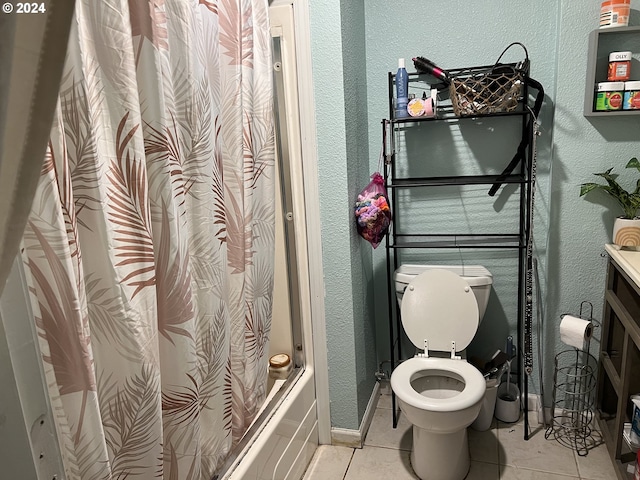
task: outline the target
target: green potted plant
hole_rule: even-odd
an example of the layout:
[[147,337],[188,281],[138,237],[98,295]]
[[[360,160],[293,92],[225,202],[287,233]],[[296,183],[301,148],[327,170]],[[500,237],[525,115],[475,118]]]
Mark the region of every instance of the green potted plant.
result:
[[[614,225],[613,236],[613,243],[620,246],[630,246],[635,247],[640,246],[640,218],[638,218],[637,213],[640,206],[640,179],[636,181],[636,186],[634,190],[630,192],[621,187],[617,180],[618,175],[611,173],[614,168],[610,168],[606,172],[593,174],[605,179],[606,184],[602,184],[590,182],[582,184],[580,190],[580,196],[583,196],[594,190],[602,190],[614,198],[622,208],[624,215],[616,218]],[[630,159],[625,168],[634,168],[640,172],[640,161],[635,157]]]

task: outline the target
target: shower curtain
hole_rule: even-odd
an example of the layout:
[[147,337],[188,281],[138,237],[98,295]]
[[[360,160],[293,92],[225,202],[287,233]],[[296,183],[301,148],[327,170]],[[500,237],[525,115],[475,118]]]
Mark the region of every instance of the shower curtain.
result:
[[274,145],[268,0],[77,0],[56,112],[39,184],[23,241],[23,256],[27,269],[37,333],[67,479],[152,479],[210,479],[252,421],[265,396],[273,278],[274,218]]

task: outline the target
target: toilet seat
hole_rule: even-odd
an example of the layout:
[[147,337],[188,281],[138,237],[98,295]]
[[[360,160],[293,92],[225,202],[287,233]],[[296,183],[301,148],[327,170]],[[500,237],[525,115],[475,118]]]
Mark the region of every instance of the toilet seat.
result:
[[477,302],[469,284],[462,278],[454,273],[441,269],[432,269],[424,272],[414,278],[407,287],[404,293],[401,308],[401,318],[405,333],[415,346],[423,348],[427,340],[429,350],[440,351],[451,351],[452,342],[455,342],[455,351],[460,351],[466,348],[475,336],[479,323],[479,311]]
[[[469,408],[478,403],[484,396],[486,385],[482,374],[472,365],[464,361],[432,357],[412,357],[399,365],[392,371],[391,382],[392,390],[406,403],[418,409],[436,412],[453,412]],[[422,371],[426,371],[435,376],[441,376],[454,378],[460,377],[464,383],[464,389],[453,397],[439,399],[425,396],[416,391],[410,383]]]

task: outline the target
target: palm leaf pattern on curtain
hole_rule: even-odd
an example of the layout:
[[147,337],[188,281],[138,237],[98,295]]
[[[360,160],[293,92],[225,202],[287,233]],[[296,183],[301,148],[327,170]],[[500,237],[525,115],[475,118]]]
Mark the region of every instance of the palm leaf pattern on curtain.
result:
[[153,428],[158,406],[159,380],[153,373],[153,369],[149,367],[143,367],[141,374],[128,379],[123,388],[118,388],[107,408],[107,413],[103,419],[106,443],[113,453],[112,470],[115,478],[125,478],[139,474],[151,466],[144,464],[144,458],[161,440],[156,434]]
[[180,335],[193,339],[191,333],[178,325],[187,323],[194,318],[191,285],[191,278],[188,268],[188,255],[177,255],[173,257],[170,248],[170,233],[169,220],[166,205],[163,204],[162,215],[162,224],[156,265],[157,271],[158,331],[173,344],[170,334]]
[[146,0],[144,1],[128,0],[132,36],[139,37],[138,49],[135,56],[137,64],[140,57],[143,44],[145,39],[149,41],[157,48],[167,49],[169,45],[167,41],[168,37],[166,25],[166,16],[163,10],[164,4],[164,0]]
[[270,330],[270,326],[262,322],[262,318],[255,314],[255,304],[247,303],[246,307],[245,328],[246,328],[245,335],[247,346],[246,353],[247,353],[256,359],[260,359],[265,355],[268,344],[268,335]]
[[[46,280],[45,276],[35,263],[30,262],[29,266],[33,276],[47,301],[39,304],[42,317],[37,320],[37,326],[41,329],[40,336],[46,339],[49,345],[50,355],[44,356],[44,360],[53,365],[61,394],[65,394],[95,390],[95,384],[90,366],[92,362],[88,350],[88,339],[82,339],[78,342],[78,333],[66,319],[73,318],[73,308],[68,301],[59,302],[57,294]],[[59,264],[53,269],[61,268]],[[35,227],[31,225],[32,230],[36,231]]]
[[116,248],[116,257],[122,259],[115,266],[126,266],[137,265],[121,281],[135,288],[132,297],[136,295],[144,288],[155,284],[155,264],[152,235],[150,229],[150,217],[146,179],[146,169],[141,161],[132,157],[127,147],[139,125],[134,126],[124,134],[129,113],[126,113],[118,125],[116,140],[116,159],[112,160],[108,176],[111,182],[109,189],[110,196],[109,211],[109,220],[120,228],[113,230],[121,236],[114,238],[120,243]]
[[[254,242],[263,242],[267,244],[275,241],[274,235],[275,235],[274,225],[275,221],[274,210],[270,206],[263,203],[260,203],[254,206],[254,212],[253,216],[254,220],[252,224],[252,233]],[[271,269],[267,264],[263,264],[263,268]]]
[[75,443],[75,454],[77,458],[78,470],[74,473],[81,478],[89,480],[102,480],[112,475],[110,464],[107,460],[98,465],[98,470],[96,473],[96,459],[101,458],[104,445],[103,439],[95,436],[91,433],[83,433]]
[[62,214],[64,220],[68,246],[70,255],[74,265],[74,270],[76,281],[76,288],[81,291],[80,296],[82,296],[82,282],[79,280],[82,274],[81,257],[78,239],[77,221],[73,191],[69,167],[68,157],[66,153],[66,144],[64,136],[60,137],[60,155],[57,162],[52,141],[50,140],[47,148],[47,152],[45,156],[45,163],[41,174],[46,174],[51,173],[54,177],[54,182],[57,188]]
[[232,372],[231,357],[227,356],[224,374],[224,383],[223,394],[224,404],[223,417],[225,421],[224,427],[226,431],[232,432],[233,424],[233,403],[232,378],[233,374]]
[[88,96],[81,82],[74,81],[70,87],[61,91],[60,95],[64,122],[64,131],[67,142],[67,152],[70,168],[69,178],[73,183],[73,191],[77,222],[85,228],[89,228],[82,218],[82,213],[85,208],[95,211],[100,208],[99,202],[93,194],[96,185],[99,181],[99,163],[94,161],[97,154],[95,134],[91,127],[97,120],[94,112],[98,110],[101,103],[101,88],[90,92],[92,96]]
[[193,185],[200,182],[211,176],[210,167],[211,159],[213,152],[213,147],[211,143],[212,121],[211,93],[207,84],[203,79],[197,87],[196,95],[192,114],[195,124],[191,133],[190,144],[190,148],[186,155],[183,165],[185,181],[185,193],[190,193]]
[[147,123],[149,134],[145,139],[144,143],[145,147],[145,153],[152,162],[161,162],[165,168],[157,170],[158,174],[169,172],[174,195],[179,201],[179,205],[182,209],[184,202],[184,196],[187,190],[188,186],[185,180],[181,160],[183,158],[182,149],[179,144],[179,140],[175,123],[175,119],[172,118],[172,127],[166,127],[162,130],[157,129]]
[[199,0],[199,4],[204,6],[214,14],[218,15],[218,12],[217,5],[215,1],[207,0]]
[[[198,348],[198,368],[201,380],[200,391],[200,400],[199,404],[201,410],[210,408],[209,403],[210,399],[219,391],[222,385],[221,378],[222,380],[226,358],[226,352],[220,347],[223,343],[222,341],[225,336],[223,322],[214,322],[210,329],[207,333],[200,337]],[[222,312],[216,316],[222,317]]]
[[270,45],[266,0],[228,0],[187,2],[171,0],[78,0],[59,97],[59,108],[25,240],[25,256],[30,275],[35,319],[68,480],[105,480],[143,478],[210,480],[255,416],[266,393],[268,339],[271,323],[274,203],[273,198],[273,134]]
[[[225,50],[225,54],[230,60],[232,65],[243,65],[250,68],[253,67],[253,31],[251,19],[253,13],[250,3],[245,11],[238,12],[237,5],[235,0],[219,0],[218,15],[221,28],[220,38],[220,42]],[[238,36],[238,25],[242,27]],[[242,18],[238,18],[239,14]]]
[[138,363],[147,358],[147,352],[140,349],[139,343],[132,338],[130,332],[139,330],[138,322],[123,312],[121,300],[113,294],[112,288],[104,286],[104,280],[93,273],[89,273],[85,278],[89,313],[91,320],[93,336],[96,341],[116,348],[119,353],[126,359]]
[[227,215],[225,205],[224,182],[224,169],[221,142],[221,126],[217,116],[214,123],[215,141],[215,145],[212,169],[213,180],[212,189],[214,197],[214,225],[218,225],[218,230],[216,233],[216,237],[221,243],[226,241],[227,235]]
[[76,289],[69,280],[69,276],[57,253],[52,248],[33,222],[29,222],[29,227],[36,235],[44,252],[50,267],[55,286],[51,284],[49,280],[35,262],[30,259],[28,266],[40,290],[43,300],[39,304],[41,318],[35,320],[39,330],[38,335],[47,341],[50,354],[42,358],[53,366],[60,394],[65,395],[80,392],[82,396],[81,410],[76,428],[76,439],[82,432],[83,411],[86,405],[88,392],[96,390],[93,363],[90,352],[90,339],[84,335],[82,326],[86,324],[86,317],[78,315],[83,311],[77,304]]
[[77,219],[71,187],[65,137],[59,132],[62,116],[58,107],[53,130],[32,211],[24,236],[24,253],[36,327],[44,364],[44,370],[53,410],[67,477],[91,480],[109,475],[110,469],[104,442],[94,440],[96,431],[100,431],[99,419],[89,414],[97,404],[92,351],[83,277],[83,264],[80,249]]
[[[216,347],[221,341],[225,334],[222,322],[214,322],[208,331],[198,336],[198,369],[200,384],[192,375],[186,374],[189,380],[189,385],[178,389],[168,390],[162,394],[162,409],[170,418],[172,422],[181,423],[195,421],[202,410],[211,408],[208,404],[221,387],[220,380],[224,371],[225,353],[222,349]],[[220,318],[224,316],[221,309],[216,316]]]
[[[51,276],[46,275],[36,261],[29,260],[28,264],[43,301],[39,302],[40,319],[36,321],[41,338],[46,339],[49,349],[49,355],[43,358],[53,366],[60,395],[82,393],[80,412],[75,429],[75,437],[76,443],[82,432],[82,424],[89,393],[95,390],[95,380],[93,370],[93,361],[90,349],[90,339],[87,333],[88,315],[86,307],[82,278],[83,272],[79,243],[74,201],[64,136],[58,137],[60,149],[60,158],[56,161],[53,143],[49,142],[41,175],[45,182],[50,181],[59,201],[60,211],[64,225],[65,244],[58,243],[55,248],[38,225],[47,225],[35,218],[29,221],[27,230],[34,235],[45,257]],[[71,269],[63,263],[60,257],[69,259]]]
[[270,142],[259,142],[259,151],[256,146],[254,134],[255,126],[248,114],[245,114],[243,134],[243,148],[244,172],[248,189],[255,189],[261,175],[273,167],[274,149],[274,144]]
[[227,201],[225,205],[226,232],[225,239],[227,247],[227,257],[229,266],[232,267],[232,274],[244,272],[247,265],[251,265],[251,259],[253,255],[251,237],[245,230],[250,223],[252,214],[251,212],[245,212],[238,200],[230,191],[225,198]]

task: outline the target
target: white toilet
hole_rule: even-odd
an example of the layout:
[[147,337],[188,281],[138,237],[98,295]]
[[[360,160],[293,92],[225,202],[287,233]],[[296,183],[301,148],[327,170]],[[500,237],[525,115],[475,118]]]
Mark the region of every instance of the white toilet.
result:
[[479,413],[485,391],[485,381],[481,373],[460,355],[474,337],[486,308],[492,284],[492,275],[483,266],[448,266],[402,265],[394,274],[397,298],[400,305],[402,323],[406,334],[417,348],[425,351],[399,364],[391,374],[391,386],[397,398],[402,413],[413,425],[413,444],[411,454],[411,465],[421,480],[461,480],[468,474],[470,463],[466,428],[474,421]]

